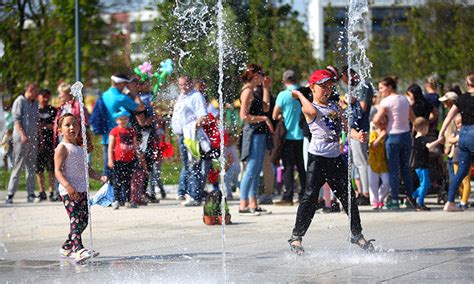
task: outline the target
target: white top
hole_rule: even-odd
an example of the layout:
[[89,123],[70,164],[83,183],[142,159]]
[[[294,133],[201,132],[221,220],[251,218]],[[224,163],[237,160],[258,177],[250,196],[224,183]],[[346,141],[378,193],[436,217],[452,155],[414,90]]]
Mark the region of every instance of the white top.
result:
[[[58,146],[62,144],[66,147],[68,154],[64,162],[63,167],[63,172],[65,177],[70,184],[75,188],[76,192],[86,192],[87,190],[85,169],[84,158],[84,154],[83,150],[80,146],[69,143],[61,142]],[[59,191],[61,196],[67,195],[67,190],[59,183]]]
[[171,126],[174,133],[178,135],[183,135],[183,127],[191,122],[196,121],[200,117],[207,115],[206,104],[205,100],[203,96],[200,92],[192,91],[187,94],[180,94],[177,99],[174,108],[171,122]]
[[313,107],[317,110],[317,115],[312,122],[307,123],[312,136],[308,151],[308,152],[314,155],[330,158],[334,158],[340,156],[339,139],[339,135],[341,131],[341,122],[339,112],[339,108],[335,103],[330,103],[326,106],[312,103]]
[[380,105],[386,109],[388,118],[388,123],[387,130],[388,134],[398,134],[405,133],[410,131],[409,116],[410,105],[408,100],[405,96],[399,95],[390,95],[381,101]]

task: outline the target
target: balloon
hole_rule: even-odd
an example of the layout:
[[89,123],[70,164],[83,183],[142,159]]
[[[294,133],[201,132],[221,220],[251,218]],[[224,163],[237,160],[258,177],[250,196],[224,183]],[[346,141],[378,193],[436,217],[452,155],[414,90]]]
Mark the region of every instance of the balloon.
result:
[[134,68],[134,72],[139,76],[141,81],[152,80],[156,80],[154,85],[153,92],[152,101],[156,101],[156,95],[158,91],[160,86],[164,84],[169,76],[173,73],[173,63],[171,59],[166,59],[160,63],[160,67],[155,73],[151,73],[153,67],[151,63],[145,62],[138,66]]
[[144,62],[143,64],[138,67],[143,74],[146,74],[151,77],[152,75],[151,71],[152,69],[152,65],[148,62]]
[[171,59],[166,59],[160,63],[160,67],[157,72],[154,73],[153,76],[156,80],[154,87],[154,94],[152,100],[156,100],[156,95],[159,89],[159,87],[163,85],[166,81],[168,77],[172,74],[173,70],[173,64]]
[[161,141],[159,144],[159,148],[162,153],[163,158],[169,158],[173,156],[174,152],[174,148],[172,144],[168,142],[164,141]]

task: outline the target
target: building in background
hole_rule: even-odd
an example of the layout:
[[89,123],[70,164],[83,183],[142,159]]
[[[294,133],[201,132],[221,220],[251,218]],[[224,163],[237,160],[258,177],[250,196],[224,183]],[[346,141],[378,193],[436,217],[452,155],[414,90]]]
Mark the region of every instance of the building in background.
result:
[[159,15],[158,11],[142,10],[143,11],[125,12],[115,12],[108,14],[102,16],[105,22],[109,24],[110,28],[109,32],[110,34],[110,40],[117,45],[117,54],[123,63],[130,67],[134,62],[146,60],[146,54],[144,54],[140,43],[144,38],[147,32],[151,31],[154,25],[154,21]]
[[[347,15],[348,0],[296,0],[288,2],[293,4],[303,16],[306,16],[308,33],[313,42],[314,56],[320,60],[324,60],[325,54],[325,47],[330,43],[341,41],[341,36],[345,31],[345,23]],[[370,41],[374,35],[389,35],[390,32],[402,32],[397,30],[398,26],[391,24],[406,21],[406,11],[412,7],[426,4],[428,0],[368,0],[369,6],[369,11],[366,16],[366,25],[360,29]],[[464,0],[469,5],[474,5],[474,0]],[[330,26],[326,20],[328,17],[332,19]]]

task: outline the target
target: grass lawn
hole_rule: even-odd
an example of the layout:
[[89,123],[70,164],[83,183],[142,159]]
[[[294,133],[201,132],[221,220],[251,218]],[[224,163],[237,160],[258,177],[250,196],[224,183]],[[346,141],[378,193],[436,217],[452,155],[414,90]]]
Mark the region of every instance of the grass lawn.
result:
[[[178,152],[176,149],[175,154],[172,158],[164,160],[162,164],[162,169],[161,176],[162,180],[165,185],[174,184],[178,184],[179,174],[181,170],[181,163],[179,160]],[[93,140],[94,150],[92,153],[92,160],[91,164],[95,171],[102,171],[102,146],[100,143],[100,136],[94,135],[92,137]],[[0,190],[6,190],[10,176],[10,172],[3,168],[0,171]],[[21,175],[20,181],[19,190],[25,190],[25,171],[23,171]],[[96,190],[100,188],[100,182],[91,179],[90,187],[92,190]],[[39,187],[37,183],[37,191]]]

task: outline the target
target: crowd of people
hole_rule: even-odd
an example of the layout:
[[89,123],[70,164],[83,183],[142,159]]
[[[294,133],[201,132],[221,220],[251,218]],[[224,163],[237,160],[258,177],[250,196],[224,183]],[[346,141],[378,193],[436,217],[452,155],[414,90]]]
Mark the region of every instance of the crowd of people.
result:
[[[180,93],[175,100],[170,126],[176,140],[182,165],[176,197],[183,206],[200,206],[206,193],[206,183],[211,183],[214,190],[219,190],[217,174],[221,170],[225,170],[224,189],[228,200],[233,199],[237,187],[240,195],[239,215],[255,216],[272,213],[259,205],[293,206],[296,193],[299,205],[295,227],[290,242],[291,249],[302,252],[301,241],[317,209],[327,212],[340,211],[340,203],[347,214],[350,206],[353,242],[366,249],[371,244],[362,237],[358,205],[371,205],[374,210],[400,209],[404,198],[405,206],[420,211],[430,211],[424,200],[433,187],[441,185],[433,176],[446,173],[449,181],[445,211],[461,211],[469,207],[471,163],[474,151],[474,72],[465,77],[465,93],[457,86],[452,86],[442,97],[438,93],[438,84],[434,75],[428,78],[423,87],[412,83],[402,95],[398,93],[396,78],[387,77],[380,81],[376,92],[371,82],[362,82],[356,70],[331,66],[313,73],[305,86],[300,86],[301,79],[292,69],[283,72],[282,91],[275,96],[271,92],[273,83],[258,64],[248,64],[242,76],[239,117],[243,124],[240,129],[226,127],[220,134],[218,110],[210,103],[205,80],[182,75],[177,80]],[[62,200],[70,217],[79,221],[64,244],[62,254],[67,256],[72,252],[84,252],[84,258],[93,253],[84,251],[79,235],[87,224],[84,172],[80,170],[84,165],[81,123],[86,124],[87,152],[100,151],[92,146],[91,132],[102,135],[103,171],[101,175],[90,169],[91,177],[113,184],[115,200],[111,205],[113,209],[138,207],[167,196],[160,177],[163,154],[164,124],[159,112],[153,106],[149,82],[126,74],[114,74],[111,78],[111,87],[97,100],[93,112],[81,121],[79,101],[71,95],[71,86],[63,81],[57,88],[61,105],[56,108],[50,105],[51,91],[32,83],[27,85],[23,94],[17,97],[7,118],[8,131],[2,143],[10,146],[6,154],[12,165],[6,203],[11,204],[18,188],[21,169],[26,169],[27,202],[47,200],[46,187],[48,187],[50,201]],[[354,193],[349,199],[347,172],[352,167]],[[224,169],[212,162],[225,157]],[[281,200],[272,201],[281,185]],[[39,195],[35,194],[35,174],[39,183]],[[351,91],[345,94],[336,88],[338,81],[342,89]],[[263,191],[259,185],[263,171]],[[458,194],[461,201],[457,204],[453,203]],[[433,165],[441,169],[440,173],[433,169]],[[442,128],[437,127],[443,119]]]

